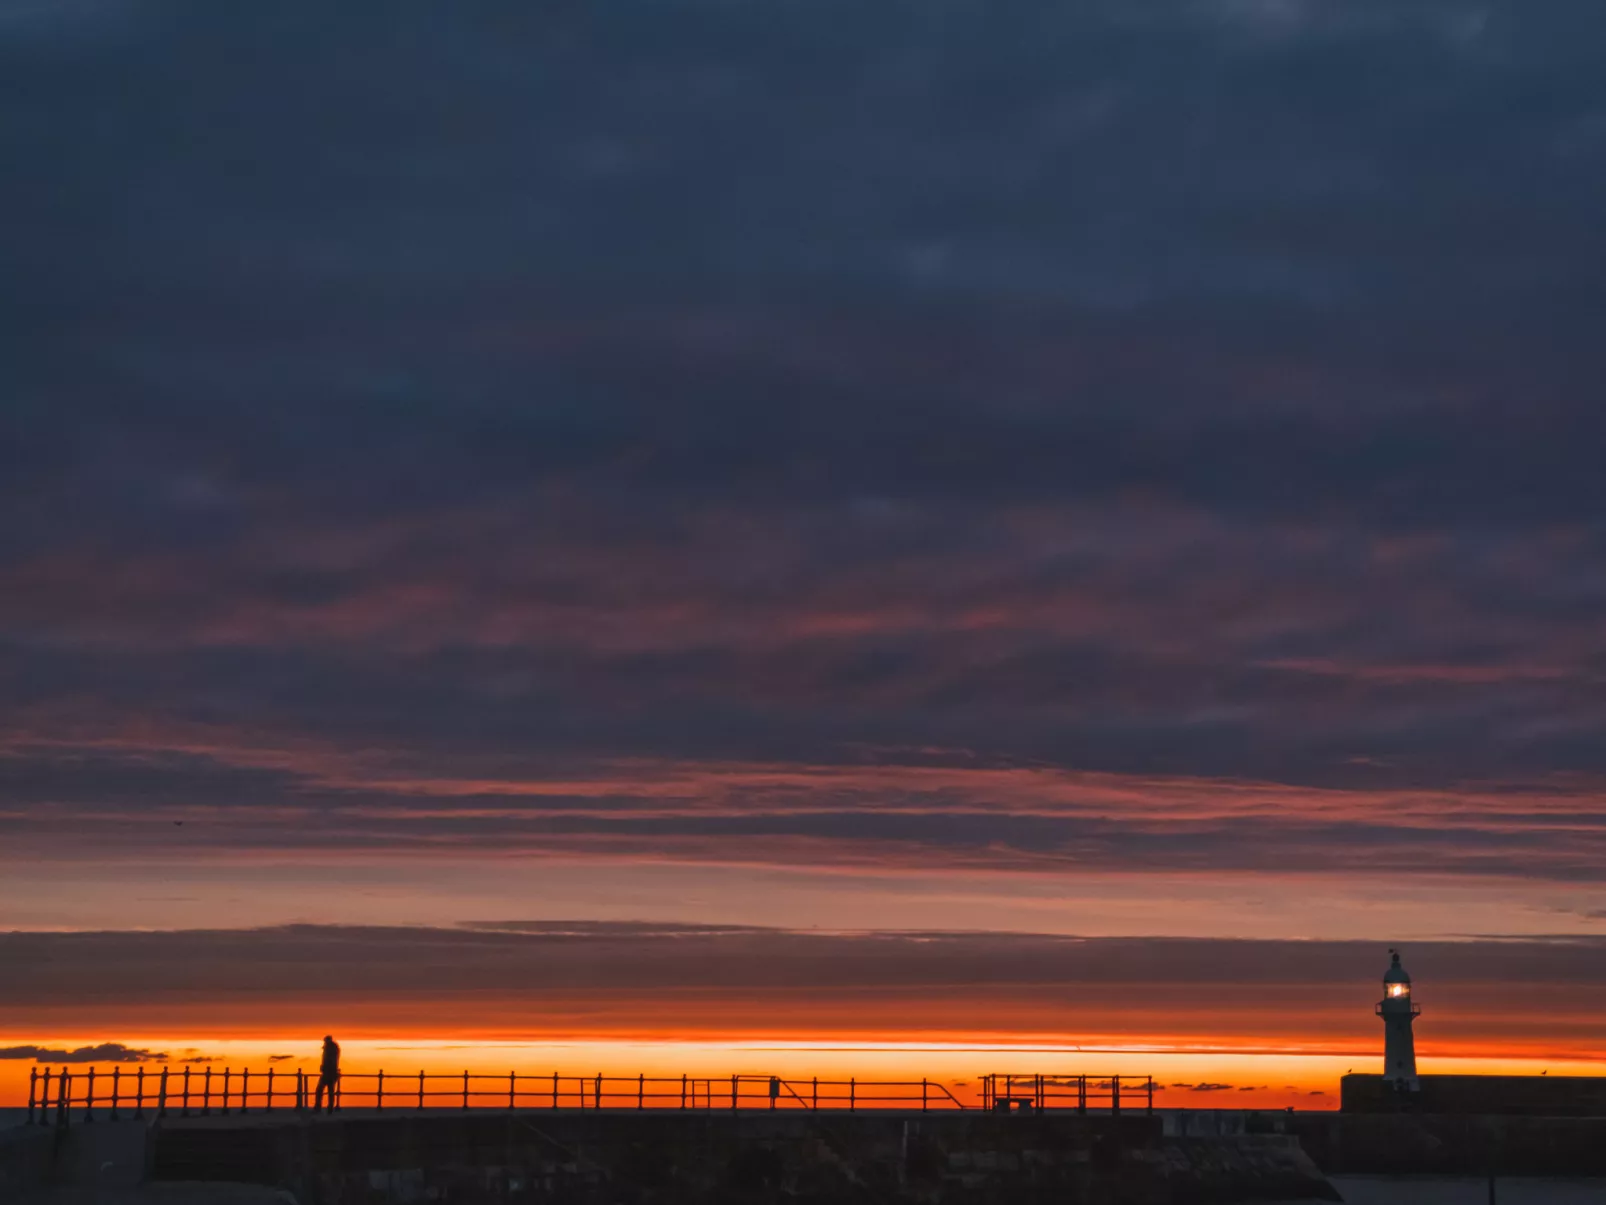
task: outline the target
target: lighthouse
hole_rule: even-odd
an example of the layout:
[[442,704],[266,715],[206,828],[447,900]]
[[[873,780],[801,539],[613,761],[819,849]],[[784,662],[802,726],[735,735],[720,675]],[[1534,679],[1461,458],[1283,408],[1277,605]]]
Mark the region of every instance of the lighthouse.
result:
[[1396,1090],[1415,1091],[1418,1087],[1412,1023],[1421,1010],[1411,997],[1411,978],[1402,966],[1398,950],[1391,950],[1392,961],[1383,979],[1383,998],[1376,1006],[1376,1014],[1383,1019],[1385,1030],[1385,1059],[1383,1077],[1385,1083]]

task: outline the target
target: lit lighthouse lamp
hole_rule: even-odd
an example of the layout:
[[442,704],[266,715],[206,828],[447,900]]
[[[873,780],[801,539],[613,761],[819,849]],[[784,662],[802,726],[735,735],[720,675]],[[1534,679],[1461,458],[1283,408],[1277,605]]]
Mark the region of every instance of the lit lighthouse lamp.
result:
[[1411,999],[1411,978],[1402,966],[1398,950],[1391,950],[1392,962],[1383,979],[1383,998],[1375,1008],[1385,1027],[1385,1060],[1383,1078],[1386,1084],[1397,1090],[1414,1091],[1418,1089],[1413,1030],[1413,1023],[1421,1008]]

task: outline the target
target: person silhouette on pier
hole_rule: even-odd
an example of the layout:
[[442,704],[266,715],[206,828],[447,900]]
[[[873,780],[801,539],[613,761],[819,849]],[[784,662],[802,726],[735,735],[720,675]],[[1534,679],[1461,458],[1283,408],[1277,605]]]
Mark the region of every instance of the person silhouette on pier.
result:
[[337,1095],[340,1072],[339,1068],[340,1048],[331,1035],[325,1035],[323,1042],[320,1076],[315,1095],[314,1113],[321,1112],[325,1093],[328,1092],[329,1108],[332,1113],[337,1106]]

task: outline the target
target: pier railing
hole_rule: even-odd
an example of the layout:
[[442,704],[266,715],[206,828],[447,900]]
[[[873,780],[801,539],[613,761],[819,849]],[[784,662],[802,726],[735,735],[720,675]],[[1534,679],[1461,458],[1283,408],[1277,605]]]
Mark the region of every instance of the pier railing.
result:
[[[789,1079],[777,1076],[675,1077],[457,1073],[393,1072],[341,1073],[330,1107],[383,1111],[463,1110],[662,1109],[739,1111],[745,1109],[859,1110],[863,1109],[1121,1112],[1123,1108],[1153,1112],[1154,1083],[1147,1077],[1094,1076],[990,1075],[982,1078],[980,1098],[962,1099],[946,1084],[933,1080]],[[126,1070],[120,1068],[31,1072],[26,1122],[65,1126],[74,1120],[189,1117],[316,1110],[318,1077],[303,1070],[193,1067]]]

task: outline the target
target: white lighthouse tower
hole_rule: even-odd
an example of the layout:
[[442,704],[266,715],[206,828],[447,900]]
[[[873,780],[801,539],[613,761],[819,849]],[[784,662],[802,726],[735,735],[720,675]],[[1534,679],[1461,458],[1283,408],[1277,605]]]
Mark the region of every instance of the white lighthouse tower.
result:
[[1383,998],[1375,1008],[1385,1025],[1385,1049],[1384,1082],[1396,1090],[1414,1091],[1419,1088],[1414,1047],[1413,1023],[1421,1008],[1411,999],[1411,978],[1402,966],[1398,950],[1391,950],[1392,962],[1383,979]]

